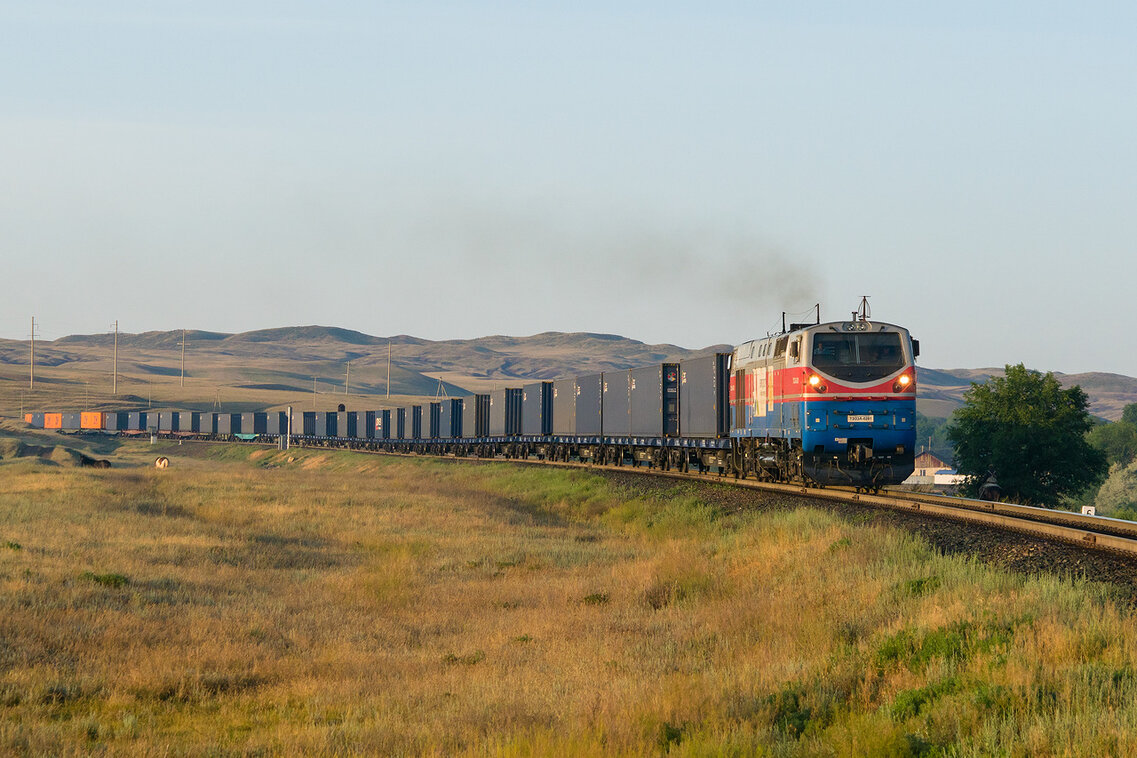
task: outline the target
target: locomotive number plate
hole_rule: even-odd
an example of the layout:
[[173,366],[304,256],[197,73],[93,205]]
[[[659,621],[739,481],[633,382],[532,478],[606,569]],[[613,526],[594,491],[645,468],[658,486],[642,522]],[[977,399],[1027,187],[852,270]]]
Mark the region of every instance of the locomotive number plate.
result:
[[871,423],[875,420],[873,415],[849,415],[847,420],[851,423]]

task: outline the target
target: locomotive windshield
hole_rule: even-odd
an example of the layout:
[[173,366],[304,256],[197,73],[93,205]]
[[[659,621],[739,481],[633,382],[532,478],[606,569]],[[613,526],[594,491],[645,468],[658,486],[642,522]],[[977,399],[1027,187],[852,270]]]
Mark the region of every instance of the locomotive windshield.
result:
[[882,379],[903,368],[905,364],[900,334],[896,332],[882,333],[817,333],[813,334],[812,366],[838,380],[852,382],[864,382]]

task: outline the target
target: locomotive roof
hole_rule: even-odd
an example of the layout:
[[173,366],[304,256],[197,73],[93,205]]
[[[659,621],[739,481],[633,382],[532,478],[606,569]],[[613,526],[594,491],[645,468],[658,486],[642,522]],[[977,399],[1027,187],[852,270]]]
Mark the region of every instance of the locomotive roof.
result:
[[738,347],[756,345],[806,333],[813,333],[827,331],[855,333],[899,331],[907,331],[904,327],[890,323],[870,320],[862,321],[848,320],[844,321],[834,321],[808,325],[798,329],[771,335],[742,343]]

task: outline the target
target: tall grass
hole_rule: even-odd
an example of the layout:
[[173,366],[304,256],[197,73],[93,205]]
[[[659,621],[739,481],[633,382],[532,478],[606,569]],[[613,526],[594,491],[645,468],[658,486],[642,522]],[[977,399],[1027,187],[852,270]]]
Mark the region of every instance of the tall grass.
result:
[[1137,749],[1137,623],[1106,587],[1062,577],[1023,577],[938,553],[908,535],[809,509],[727,513],[702,502],[688,487],[669,495],[630,494],[591,474],[497,465],[479,466],[312,451],[278,452],[178,447],[171,470],[0,468],[0,547],[0,589],[0,752],[39,754],[142,754],[713,755],[1125,755]]

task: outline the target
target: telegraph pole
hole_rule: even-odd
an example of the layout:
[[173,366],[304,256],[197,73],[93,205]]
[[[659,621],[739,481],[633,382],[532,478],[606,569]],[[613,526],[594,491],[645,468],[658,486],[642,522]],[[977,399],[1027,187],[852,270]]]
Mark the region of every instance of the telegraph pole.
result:
[[35,329],[35,321],[34,316],[31,319],[31,332],[30,355],[30,362],[29,366],[30,374],[30,379],[29,388],[34,390],[34,351]]
[[185,369],[185,329],[182,329],[181,342],[181,382],[180,386],[184,388]]
[[350,361],[346,365],[345,393],[345,397],[349,395],[350,371]]
[[116,320],[114,327],[114,340],[113,363],[112,395],[117,396],[117,354],[118,332],[118,321]]
[[317,378],[313,375],[313,410],[317,409],[316,408],[317,386]]
[[386,396],[388,400],[390,397],[391,365],[391,356],[392,344],[389,339],[388,348],[387,374],[386,391]]

